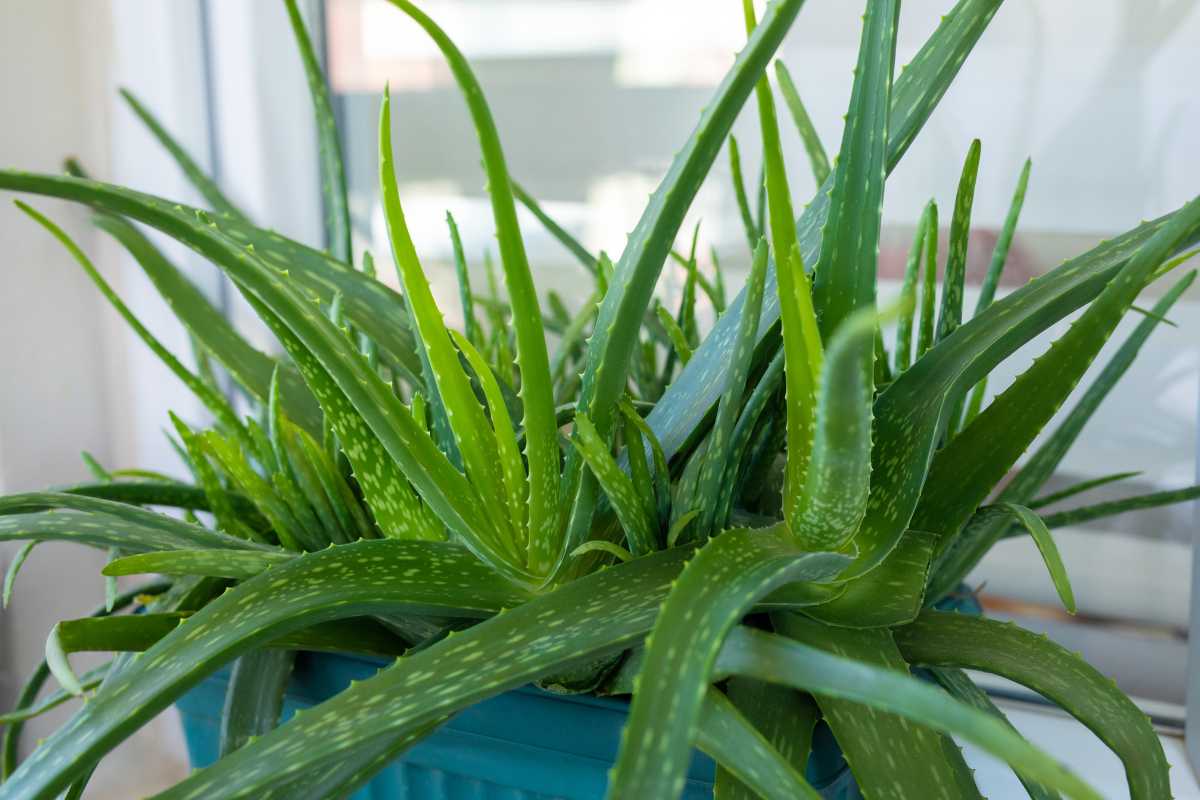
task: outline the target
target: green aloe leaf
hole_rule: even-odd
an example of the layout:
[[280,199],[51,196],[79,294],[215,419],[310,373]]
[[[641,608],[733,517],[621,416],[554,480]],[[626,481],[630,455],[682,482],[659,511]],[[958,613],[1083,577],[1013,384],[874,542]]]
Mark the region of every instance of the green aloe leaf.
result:
[[[927,669],[939,684],[953,697],[974,707],[987,712],[1011,725],[1003,713],[991,700],[985,691],[975,684],[965,672],[957,668],[935,667]],[[1060,800],[1059,794],[1018,774],[1018,778],[1022,783],[1031,800]]]
[[[785,511],[791,531],[804,548],[815,550],[835,550],[844,546],[855,534],[866,510],[871,478],[871,442],[872,380],[869,357],[879,318],[872,307],[855,312],[843,322],[833,336],[822,364],[816,401],[814,433],[810,460],[805,469],[803,484],[793,488],[794,495],[785,495],[785,502],[792,504]],[[789,406],[789,417],[797,410]]]
[[[1097,409],[1129,367],[1158,324],[1155,318],[1146,318],[1141,321],[1112,357],[1066,417],[999,494],[996,500],[1028,504],[1052,475]],[[1008,521],[994,519],[969,523],[961,535],[944,550],[935,568],[929,598],[935,601],[958,584],[1008,528]],[[1184,276],[1167,291],[1154,306],[1155,314],[1164,316],[1194,281],[1196,272]]]
[[112,560],[102,570],[102,574],[108,576],[121,576],[141,574],[159,574],[177,576],[187,575],[249,579],[272,567],[288,563],[296,556],[282,551],[237,551],[210,549],[160,551],[134,554]]
[[[961,325],[962,321],[971,215],[981,150],[980,140],[974,139],[970,147],[961,174],[950,224],[948,249],[943,279],[943,288],[934,342],[940,341],[948,336]],[[947,418],[947,437],[957,434],[962,417],[963,394],[956,393]]]
[[[951,542],[965,522],[1050,419],[1084,373],[1155,269],[1190,237],[1200,232],[1200,198],[1189,203],[1131,255],[1127,262],[1063,336],[966,428],[932,459],[921,500],[913,517],[913,527],[943,532],[942,549]],[[1000,310],[1003,300],[988,310]],[[986,449],[989,459],[977,458]]]
[[609,798],[642,797],[668,798],[677,796],[683,788],[691,741],[700,717],[705,688],[713,679],[713,668],[726,634],[758,600],[787,583],[828,581],[846,565],[848,558],[836,554],[799,552],[782,525],[762,530],[731,530],[713,538],[688,562],[659,613],[647,645],[616,765],[609,780]]
[[606,494],[615,511],[630,545],[631,552],[636,556],[648,554],[656,547],[658,526],[641,499],[630,478],[621,468],[611,454],[609,446],[586,414],[576,414],[573,441]]
[[712,501],[721,497],[727,468],[734,444],[733,436],[753,359],[755,339],[763,297],[767,258],[767,243],[761,239],[756,249],[747,283],[746,303],[739,335],[739,344],[732,356],[735,361],[733,368],[726,376],[727,382],[718,405],[716,418],[708,437],[704,458],[697,481],[697,497],[701,511],[698,521],[699,536],[704,540],[724,528],[726,520],[719,516],[719,503]]
[[913,339],[913,327],[917,306],[918,280],[920,276],[926,237],[929,231],[931,215],[936,214],[931,200],[924,209],[917,223],[913,241],[907,257],[900,298],[902,309],[897,325],[897,338],[894,359],[894,371],[898,374],[908,368],[912,361]]
[[[760,750],[769,753],[774,749],[783,760],[790,766],[789,773],[806,776],[814,729],[820,715],[817,706],[811,697],[792,689],[734,676],[727,684],[728,703],[743,716],[761,738]],[[737,763],[728,759],[719,764],[713,795],[718,800],[756,800],[762,792],[756,793],[732,773]],[[700,722],[701,736],[713,725],[713,711],[720,711],[717,692],[710,690]],[[786,785],[778,778],[772,782],[777,786]],[[803,792],[793,788],[794,796]],[[737,760],[749,760],[747,755]]]
[[531,195],[520,186],[515,180],[511,184],[513,196],[532,213],[542,226],[572,254],[587,271],[595,275],[599,273],[599,264],[597,258],[561,225],[546,213]]
[[[1148,718],[1109,680],[1077,656],[1043,637],[1009,624],[958,614],[927,611],[913,624],[895,630],[896,641],[907,661],[918,665],[975,669],[999,675],[1036,691],[1080,720],[1120,757],[1126,768],[1132,800],[1149,800],[1171,796],[1168,766],[1160,741]],[[1025,775],[1066,793],[1066,788],[1027,771]]]
[[295,661],[295,651],[263,647],[239,657],[233,666],[221,715],[219,754],[223,756],[239,748],[251,739],[265,733],[277,725],[282,709],[285,694]]
[[[731,633],[715,668],[718,675],[742,675],[811,692],[815,695],[859,703],[883,712],[892,713],[929,728],[967,740],[1012,765],[1018,771],[1079,800],[1100,800],[1101,795],[1052,757],[1028,743],[1005,724],[986,713],[948,698],[943,691],[898,671],[835,655],[822,649],[781,636],[739,626]],[[897,642],[906,661],[920,662],[911,656],[903,643]],[[912,736],[912,725],[906,729],[906,739]],[[905,626],[897,631],[908,631],[913,626]]]
[[[38,542],[35,539],[27,542],[19,549],[6,569],[3,579],[2,589],[0,589],[0,609],[6,609],[11,601],[15,580],[28,557]],[[106,603],[111,611],[111,604],[108,604],[106,598]]]
[[[264,520],[262,525],[252,526],[243,521],[243,516],[235,509],[231,494],[227,490],[210,461],[200,437],[172,412],[167,412],[188,456],[188,463],[203,492],[208,508],[213,514],[218,528],[224,532],[237,537],[268,543],[269,539],[263,531],[269,523]],[[253,513],[255,518],[263,519],[255,504],[239,494]],[[122,497],[121,501],[130,502],[128,498]]]
[[[0,726],[6,726],[15,723],[21,723],[37,717],[75,698],[73,694],[61,689],[50,693],[42,699],[31,705],[23,705],[8,713],[0,714]],[[94,689],[99,685],[109,669],[110,664],[106,663],[79,676],[79,683],[85,693]]]
[[1057,593],[1068,613],[1073,614],[1077,611],[1073,590],[1057,547],[1047,525],[1037,513],[1026,507],[1015,503],[998,503],[994,506],[986,506],[980,510],[980,514],[999,513],[1013,520],[1032,537],[1049,572]]
[[666,308],[660,303],[656,302],[654,310],[659,321],[665,330],[670,341],[673,353],[681,364],[686,365],[692,356],[692,349],[686,334]]
[[809,159],[814,177],[818,186],[824,184],[831,171],[829,160],[815,128],[809,116],[789,71],[781,60],[776,60],[775,70],[780,89],[796,126]]
[[924,601],[927,578],[938,537],[936,533],[910,530],[905,535],[892,554],[884,563],[861,578],[847,582],[842,593],[827,602],[804,609],[806,615],[830,625],[853,628],[892,627],[910,622],[919,615]]
[[228,401],[182,364],[137,318],[112,289],[82,250],[60,227],[36,210],[19,200],[15,203],[20,209],[43,227],[64,246],[114,308],[141,339],[154,353],[214,415],[221,424],[241,437],[244,447],[252,448],[245,431]]
[[[906,800],[913,797],[947,800],[983,799],[956,745],[946,737],[927,727],[913,727],[904,717],[843,698],[815,693],[816,701],[840,746],[864,796],[886,800]],[[861,664],[867,664],[907,676],[909,669],[887,629],[839,630],[801,619],[792,614],[775,614],[772,618],[777,632],[806,645]],[[881,758],[880,753],[888,753],[892,759]]]
[[447,210],[446,219],[452,246],[455,270],[464,322],[463,332],[467,339],[474,344],[482,343],[482,336],[478,319],[476,318],[468,268],[457,224],[451,213]]
[[[521,603],[527,598],[458,546],[442,543],[383,540],[356,543],[300,557],[290,564],[241,584],[213,600],[154,645],[101,689],[73,719],[48,738],[4,785],[9,798],[49,797],[67,786],[85,766],[92,763],[220,665],[257,646],[319,623],[376,613],[414,612],[456,616],[484,616]],[[267,735],[237,752],[245,755],[269,739]],[[236,787],[226,783],[219,793],[236,794]],[[335,739],[332,729],[324,730],[322,739]],[[287,778],[283,769],[272,780]]]
[[1139,471],[1128,471],[1116,473],[1082,481],[1070,485],[1060,490],[1036,498],[1026,503],[1027,507],[1034,510],[1045,507],[1105,485],[1135,477],[1143,473]]
[[736,201],[750,250],[754,250],[762,234],[753,216],[746,193],[739,147],[735,136],[730,135],[728,139],[728,148],[731,177]]
[[[620,651],[640,642],[650,628],[660,605],[689,551],[679,550],[653,555],[613,567],[572,582],[404,658],[389,669],[342,692],[338,696],[298,716],[230,756],[158,796],[158,800],[209,797],[215,792],[258,796],[259,791],[323,766],[334,767],[380,737],[401,737],[419,732],[459,709],[552,672],[558,665]],[[273,763],[270,774],[246,767],[252,763]],[[379,697],[388,697],[386,705],[379,705]],[[445,595],[440,587],[434,597]]]
[[925,236],[925,247],[922,278],[921,302],[916,357],[921,358],[934,343],[934,335],[935,309],[937,298],[938,258],[939,235],[938,208],[935,202],[931,200],[927,206],[929,214]]
[[[797,767],[780,753],[738,710],[733,703],[717,690],[709,689],[704,699],[696,736],[696,746],[712,757],[719,765],[718,776],[724,775],[736,782],[741,797],[771,800],[821,800],[821,796],[804,778],[804,763]],[[714,790],[714,797],[726,800],[738,797],[722,786]],[[752,787],[753,793],[746,786]]]
[[120,94],[129,106],[151,133],[168,152],[189,181],[201,194],[212,209],[220,214],[244,220],[247,216],[233,203],[228,199],[214,181],[204,172],[181,144],[177,142],[174,138],[146,107],[128,89],[121,89]]
[[1151,493],[1118,500],[1090,505],[1046,515],[1044,521],[1048,527],[1062,527],[1082,524],[1097,519],[1140,509],[1150,508],[1184,502],[1200,498],[1200,485],[1180,489]]
[[[893,89],[886,164],[889,171],[896,165],[943,95],[1000,4],[1000,0],[960,0],[942,20],[935,32],[896,79]],[[734,343],[742,303],[740,298],[734,300],[700,347],[695,358],[675,379],[656,407],[649,420],[668,455],[673,455],[691,439],[694,431],[704,420],[719,396],[719,376],[724,370]],[[797,224],[797,237],[805,264],[816,264],[828,208],[828,181],[805,208]],[[779,316],[779,306],[773,301],[772,272],[769,277],[759,336],[760,342],[773,327]]]
[[0,540],[50,540],[71,541],[103,548],[115,547],[133,553],[155,550],[192,549],[267,550],[266,546],[250,542],[163,515],[120,503],[74,495],[55,493],[28,493],[12,495],[0,499]]
[[[266,401],[271,376],[277,365],[276,361],[249,344],[183,273],[163,255],[139,229],[121,218],[110,214],[97,214],[95,224],[118,240],[134,258],[169,306],[173,314],[201,344],[206,352],[216,358],[242,388],[261,403]],[[310,431],[320,430],[319,411],[313,398],[294,371],[285,368],[281,374],[285,407],[289,416]]]
[[326,241],[331,257],[349,265],[353,260],[350,216],[345,171],[338,132],[326,81],[299,9],[296,0],[284,0],[292,30],[303,64],[313,105],[325,216]]
[[[822,233],[820,255],[814,266],[814,300],[823,335],[828,340],[853,312],[874,307],[879,231],[887,166],[888,132],[899,5],[894,2],[874,2],[867,5],[849,108],[829,197],[829,207]],[[871,369],[873,340],[858,345],[864,367]]]
[[[157,505],[197,511],[214,511],[210,498],[201,487],[171,480],[136,479],[132,480],[119,480],[108,483],[95,483],[71,485],[55,490],[59,492],[115,501],[127,505]],[[250,526],[260,525],[264,523],[251,503],[244,497],[235,493],[228,493],[228,498],[236,515],[240,517]]]
[[560,503],[560,452],[555,424],[554,401],[542,316],[517,219],[509,176],[496,127],[479,85],[465,58],[441,29],[409,0],[388,0],[421,26],[441,51],[462,91],[479,138],[507,290],[513,309],[513,325],[517,347],[516,361],[521,373],[521,398],[525,414],[522,425],[526,433],[525,455],[528,466],[528,509],[530,553],[530,568],[535,574],[548,575],[561,552],[563,510]]
[[[649,304],[656,282],[684,217],[739,112],[802,5],[802,0],[782,0],[771,4],[747,44],[715,92],[692,135],[672,163],[627,242],[598,315],[579,396],[580,409],[588,413],[600,433],[610,432],[617,401],[624,392],[641,321]],[[574,497],[567,544],[578,544],[589,530],[595,508],[595,483],[581,478],[581,457],[570,454],[564,477],[567,497]]]

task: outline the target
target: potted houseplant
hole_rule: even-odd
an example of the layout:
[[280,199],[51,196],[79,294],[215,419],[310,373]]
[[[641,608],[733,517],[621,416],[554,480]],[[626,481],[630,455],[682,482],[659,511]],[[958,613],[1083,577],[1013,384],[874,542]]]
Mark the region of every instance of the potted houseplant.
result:
[[[192,744],[202,760],[221,757],[158,797],[339,797],[382,775],[377,794],[452,797],[462,779],[484,796],[669,797],[707,794],[705,762],[691,763],[695,746],[713,758],[718,796],[813,797],[858,791],[836,774],[835,742],[866,797],[979,797],[955,739],[971,742],[1012,764],[1034,797],[1098,798],[1095,789],[1014,731],[962,669],[992,671],[1037,690],[1094,730],[1124,761],[1133,798],[1167,798],[1166,758],[1148,719],[1106,678],[1058,645],[1009,625],[934,609],[1001,536],[1032,535],[1068,610],[1074,601],[1046,519],[1029,509],[1070,443],[1194,273],[1178,279],[1064,421],[1005,486],[995,491],[1068,395],[1143,288],[1172,269],[1200,232],[1200,202],[1139,226],[992,302],[1029,173],[1023,174],[975,316],[962,321],[965,250],[979,145],[969,151],[950,223],[950,247],[937,298],[937,208],[924,212],[897,307],[875,308],[876,253],[884,182],[995,12],[1000,0],[959,0],[909,66],[893,80],[897,0],[869,1],[844,135],[832,171],[802,112],[796,114],[823,188],[796,221],[766,69],[802,0],[773,0],[759,22],[746,4],[749,40],[666,175],[616,263],[587,253],[511,181],[491,115],[468,64],[438,26],[408,0],[389,0],[433,37],[462,89],[481,144],[508,298],[475,302],[459,250],[465,330],[447,331],[408,233],[393,170],[387,94],[380,113],[380,186],[402,295],[352,264],[343,172],[327,93],[294,2],[287,3],[315,99],[328,218],[326,253],[255,227],[130,98],[209,201],[204,211],[85,178],[77,164],[64,177],[0,171],[0,188],[80,201],[137,259],[199,345],[195,372],[164,349],[108,288],[80,249],[38,210],[20,207],[62,241],[144,339],[214,413],[207,430],[171,419],[191,480],[102,470],[91,484],[0,498],[0,539],[74,541],[112,551],[105,575],[166,575],[126,596],[113,591],[95,617],[60,622],[5,734],[2,799],[79,796],[96,762],[169,704],[224,704],[217,743],[193,720]],[[686,210],[753,91],[764,144],[765,225],[742,203],[753,264],[745,290],[725,309],[723,282],[672,249]],[[277,337],[286,356],[276,359],[249,346],[132,223],[153,227],[197,250],[226,273]],[[515,216],[519,199],[569,246],[596,279],[596,297],[577,315],[542,311]],[[1025,342],[1082,307],[1082,316],[1006,391],[983,406],[986,375]],[[28,715],[85,692],[91,695],[71,720],[16,767],[15,732]],[[656,280],[671,257],[689,268],[683,304],[675,314],[652,304]],[[97,648],[118,654],[97,672],[75,675],[68,654]],[[694,323],[697,292],[725,311],[702,341]],[[255,412],[242,417],[211,375],[224,369]],[[1196,491],[1130,499],[1141,506],[1195,497]],[[802,109],[783,68],[777,69],[790,108]],[[308,655],[327,651],[375,656],[376,662]],[[63,691],[36,700],[50,673]],[[529,684],[584,699],[556,700]],[[879,330],[896,325],[891,354]],[[551,359],[546,329],[559,337]]]

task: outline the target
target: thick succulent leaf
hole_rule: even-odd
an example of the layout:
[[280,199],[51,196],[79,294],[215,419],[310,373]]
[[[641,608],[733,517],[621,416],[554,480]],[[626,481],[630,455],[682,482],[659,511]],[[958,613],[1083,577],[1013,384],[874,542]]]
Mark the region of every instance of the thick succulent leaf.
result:
[[643,797],[676,798],[683,789],[691,741],[700,717],[705,688],[713,679],[713,668],[726,634],[759,599],[789,582],[822,582],[834,577],[849,560],[844,556],[827,553],[806,553],[799,551],[782,525],[763,530],[731,530],[711,539],[690,561],[674,585],[647,640],[645,656],[608,791],[610,798]]
[[75,495],[52,493],[25,493],[0,498],[0,540],[53,540],[72,541],[104,548],[115,547],[130,553],[162,550],[214,549],[270,551],[274,549],[149,511],[120,503]]
[[[927,670],[942,687],[952,696],[959,700],[1007,722],[1007,718],[1003,713],[991,700],[985,691],[975,684],[965,672],[959,669],[946,667],[934,667]],[[1018,774],[1017,778],[1021,781],[1031,800],[1059,800],[1060,796],[1055,792]]]
[[[942,735],[926,727],[910,725],[904,717],[842,698],[816,693],[816,700],[865,796],[882,800],[904,800],[915,797],[943,800],[983,800],[971,777],[971,772],[956,747]],[[907,675],[908,667],[893,641],[890,631],[883,629],[851,631],[834,629],[787,614],[775,614],[772,618],[778,633],[840,657]],[[890,758],[880,757],[885,752]]]
[[[407,612],[462,616],[484,616],[523,602],[526,598],[460,547],[442,543],[379,540],[352,544],[297,558],[294,562],[241,584],[213,600],[148,650],[102,689],[76,716],[42,744],[5,785],[8,799],[52,796],[73,780],[84,765],[89,765],[222,664],[255,647],[321,622],[379,613]],[[220,794],[237,794],[232,785],[222,785]],[[329,728],[321,738],[336,738]],[[238,750],[243,755],[256,744]]]
[[[736,781],[742,797],[770,800],[821,800],[821,795],[804,779],[804,764],[798,769],[786,758],[743,716],[729,699],[715,689],[709,689],[704,699],[696,735],[696,746],[717,761],[719,766],[718,776],[724,775]],[[729,800],[738,796],[718,788],[713,792],[716,800]]]
[[[472,485],[487,506],[494,509],[505,507],[505,490],[498,463],[494,435],[450,338],[415,249],[400,202],[392,152],[390,106],[390,99],[386,91],[380,113],[379,133],[381,194],[396,267],[405,289],[410,312],[420,334],[420,339],[458,449]],[[505,514],[494,517],[500,540],[515,550],[510,520]]]
[[[893,88],[886,165],[889,171],[896,165],[943,95],[1000,4],[1001,0],[960,0],[942,20],[935,32],[897,78]],[[668,455],[674,455],[692,436],[695,429],[702,424],[719,396],[722,372],[727,368],[729,354],[733,347],[742,301],[740,297],[734,300],[702,344],[694,360],[677,376],[648,419]],[[815,264],[829,207],[829,180],[803,210],[797,225],[797,237],[805,264]],[[769,276],[759,336],[761,342],[779,318],[779,306],[773,301],[772,271]]]
[[219,752],[222,756],[239,748],[252,738],[263,734],[277,725],[295,659],[295,651],[282,649],[264,648],[246,654],[238,658],[232,669],[221,717]]
[[781,60],[776,60],[775,70],[780,89],[799,133],[809,160],[817,186],[823,185],[832,170],[829,161],[814,125],[809,116],[789,71]]
[[[913,664],[974,669],[1000,675],[1036,691],[1080,720],[1114,751],[1125,764],[1132,800],[1154,800],[1171,796],[1168,766],[1160,741],[1148,718],[1109,680],[1077,656],[1038,635],[1004,623],[958,614],[926,611],[915,623],[895,630],[896,641],[906,660]],[[1056,785],[1029,771],[1025,774],[1067,794],[1066,787]]]
[[[829,196],[829,205],[822,233],[819,257],[815,263],[814,300],[821,329],[826,341],[856,311],[874,307],[879,233],[888,156],[888,132],[899,3],[886,0],[867,4],[850,103]],[[870,369],[874,341],[868,341],[865,346],[859,343],[863,364]]]
[[[850,542],[865,513],[871,481],[871,447],[872,377],[869,357],[879,318],[871,307],[855,312],[845,320],[834,334],[823,360],[817,394],[811,456],[804,472],[804,483],[785,496],[785,512],[791,531],[802,545],[811,550],[837,550]],[[789,404],[788,417],[797,410]]]
[[727,382],[718,405],[717,414],[709,436],[697,482],[696,504],[701,510],[698,521],[699,536],[705,539],[725,527],[726,520],[718,515],[721,510],[717,501],[722,494],[726,472],[734,444],[733,436],[753,359],[755,339],[763,297],[767,258],[767,245],[761,239],[754,256],[747,284],[746,304],[739,333],[738,345],[732,355],[734,363],[726,378]]
[[[812,692],[819,696],[855,702],[885,712],[896,714],[918,724],[968,741],[1012,765],[1016,770],[1079,800],[1099,800],[1102,796],[1055,759],[1029,744],[1009,727],[988,714],[951,699],[939,689],[900,672],[832,654],[822,649],[789,638],[740,626],[731,633],[715,669],[718,675],[736,674]],[[905,731],[906,739],[914,733],[911,724]]]
[[[678,550],[656,554],[607,569],[570,583],[406,657],[374,677],[357,684],[315,708],[298,715],[280,727],[159,796],[158,800],[210,797],[214,793],[255,796],[259,791],[321,766],[334,766],[382,736],[401,736],[414,733],[471,704],[554,671],[560,665],[617,652],[639,642],[652,625],[658,609],[689,551]],[[270,764],[271,770],[253,769],[255,765]]]
[[[598,315],[579,396],[580,409],[588,412],[601,434],[610,432],[616,403],[624,390],[640,326],[661,270],[684,217],[739,112],[802,5],[802,0],[782,0],[771,4],[704,111],[697,126],[672,163],[627,242]],[[567,543],[579,543],[590,527],[595,504],[595,485],[589,480],[580,481],[582,459],[572,454],[566,467],[565,484],[568,497],[575,495]]]
[[409,0],[388,0],[416,21],[439,47],[464,95],[480,142],[506,286],[513,311],[513,326],[517,347],[517,362],[521,375],[521,398],[524,411],[522,426],[526,433],[525,455],[528,466],[528,510],[531,571],[546,575],[560,556],[563,515],[559,500],[560,454],[555,424],[554,401],[541,313],[516,214],[509,176],[496,127],[479,85],[464,56],[439,27]]
[[[806,776],[814,728],[821,714],[811,696],[790,689],[746,678],[733,677],[727,683],[728,702],[746,720],[761,739],[760,749],[769,753],[774,749],[795,775]],[[736,777],[732,771],[736,765],[727,760],[719,764],[714,789],[714,800],[756,800],[760,795]],[[705,735],[715,711],[720,711],[717,692],[710,689],[700,723],[700,735]]]
[[[109,214],[97,214],[94,223],[118,240],[134,258],[168,305],[175,316],[212,356],[224,366],[234,380],[248,393],[261,403],[266,403],[272,373],[277,368],[277,362],[248,343],[233,327],[226,318],[175,265],[170,262],[139,229],[122,218]],[[310,431],[320,431],[319,409],[297,374],[289,369],[283,369],[280,376],[283,383],[284,405],[289,417]]]
[[804,609],[805,614],[830,625],[853,628],[891,627],[911,622],[921,612],[928,574],[938,536],[930,532],[909,530],[891,555],[883,564],[863,577],[847,582],[842,593],[827,602]]
[[[1126,263],[1072,326],[976,419],[933,458],[919,504],[913,517],[913,527],[944,533],[940,550],[950,543],[965,522],[1052,417],[1107,340],[1154,270],[1169,256],[1200,231],[1200,198],[1189,203],[1132,254]],[[888,504],[896,504],[902,492],[889,493]],[[988,310],[996,311],[1006,304],[1001,300]],[[897,419],[904,419],[903,409],[894,409]],[[928,383],[922,389],[928,394],[936,389]],[[988,452],[989,458],[979,459],[980,452]],[[1040,294],[1050,294],[1048,285]],[[988,311],[975,320],[986,319]]]
[[344,165],[338,132],[326,81],[300,12],[296,0],[285,0],[290,23],[305,71],[313,106],[318,147],[318,155],[325,214],[326,243],[332,257],[346,264],[352,263],[351,226]]
[[288,563],[295,555],[281,551],[237,551],[209,549],[176,550],[133,554],[112,560],[102,570],[102,574],[108,576],[122,576],[140,574],[186,575],[246,579],[253,577],[269,568]]
[[611,454],[609,445],[599,433],[587,415],[580,414],[575,417],[573,441],[602,488],[615,511],[630,545],[631,552],[636,556],[651,552],[656,547],[658,526],[641,499],[630,478],[621,468]]
[[[1061,423],[999,494],[998,501],[1028,504],[1051,476],[1101,403],[1128,369],[1159,322],[1154,316],[1142,319]],[[945,548],[934,570],[930,598],[935,601],[961,581],[1008,528],[1008,521],[996,518],[972,521],[958,538]],[[1184,276],[1163,295],[1153,308],[1156,317],[1164,316],[1194,281],[1197,273],[1191,272]]]

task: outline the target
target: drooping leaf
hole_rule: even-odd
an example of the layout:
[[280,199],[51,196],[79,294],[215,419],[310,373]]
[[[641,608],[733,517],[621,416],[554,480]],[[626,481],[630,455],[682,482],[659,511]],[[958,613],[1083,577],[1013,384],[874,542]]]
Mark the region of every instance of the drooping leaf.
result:
[[998,512],[1008,517],[1022,527],[1033,539],[1043,559],[1059,597],[1067,611],[1073,615],[1077,610],[1073,591],[1059,552],[1047,525],[1037,513],[1022,505],[1007,502],[981,508],[979,513]]
[[[825,720],[829,725],[864,796],[886,800],[906,800],[911,797],[950,800],[982,799],[964,759],[946,737],[926,727],[910,725],[902,716],[849,700],[816,692],[815,697]],[[809,646],[861,664],[867,664],[907,676],[908,668],[887,629],[859,630],[840,630],[802,619],[793,614],[774,614],[772,620],[777,632]],[[885,752],[892,758],[881,757]]]
[[[761,732],[754,727],[724,695],[714,689],[709,689],[704,699],[696,735],[697,746],[716,760],[719,766],[714,798],[718,800],[732,800],[740,795],[724,790],[722,775],[726,783],[735,782],[741,797],[771,800],[821,800],[821,796],[804,778],[804,768],[807,757],[799,765],[783,756]],[[745,788],[748,783],[757,793]]]
[[[1099,794],[1055,759],[1029,744],[1009,727],[988,714],[948,698],[941,690],[895,670],[845,658],[795,640],[741,626],[730,634],[716,666],[717,675],[736,674],[812,692],[816,695],[860,703],[966,740],[1006,761],[1019,771],[1063,792],[1066,796],[1080,800],[1101,800]],[[912,657],[904,645],[900,648],[907,661],[921,661]],[[905,730],[911,738],[912,725]],[[897,629],[903,633],[913,626]]]
[[[1160,741],[1145,714],[1110,681],[1077,656],[1042,637],[1005,623],[959,614],[926,611],[914,624],[895,630],[896,641],[906,660],[913,664],[975,669],[999,675],[1036,691],[1080,720],[1114,751],[1125,764],[1131,797],[1135,800],[1169,797],[1171,793],[1168,766]],[[1066,789],[1028,771],[1026,775],[1067,793]]]
[[[15,580],[20,570],[37,543],[35,539],[24,544],[13,557],[5,571],[2,587],[0,591],[0,609],[6,609],[11,601]],[[111,604],[106,603],[110,611]]]
[[712,671],[726,634],[757,601],[785,583],[825,581],[836,575],[848,560],[842,555],[798,551],[781,525],[766,530],[730,530],[710,540],[687,564],[659,613],[648,642],[615,767],[609,780],[609,798],[643,797],[676,798],[683,788],[690,744],[700,717],[705,688],[713,679]]

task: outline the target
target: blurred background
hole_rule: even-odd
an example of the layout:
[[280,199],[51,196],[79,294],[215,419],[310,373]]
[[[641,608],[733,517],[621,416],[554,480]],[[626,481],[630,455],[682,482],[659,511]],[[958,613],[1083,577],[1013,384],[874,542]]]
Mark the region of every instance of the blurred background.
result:
[[[886,188],[882,294],[895,291],[917,218],[930,196],[942,207],[943,239],[963,159],[973,137],[983,141],[968,260],[972,283],[982,278],[1023,161],[1033,158],[1031,183],[1003,282],[1008,290],[1140,221],[1170,211],[1200,191],[1199,5],[1193,0],[1008,0]],[[0,165],[54,172],[73,154],[97,177],[191,203],[201,202],[116,93],[125,86],[148,106],[240,205],[266,225],[319,247],[321,210],[309,96],[281,3],[234,0],[5,0],[0,6]],[[744,39],[739,3],[678,0],[425,0],[419,5],[448,30],[475,67],[497,119],[512,173],[587,248],[617,256],[639,213]],[[6,267],[0,312],[0,492],[37,489],[87,478],[81,449],[109,467],[139,467],[183,474],[162,431],[170,407],[187,419],[203,420],[200,407],[121,323],[59,246],[14,209],[0,207],[0,255]],[[474,133],[451,76],[420,30],[382,0],[327,0],[306,3],[307,22],[319,35],[347,153],[356,249],[378,255],[382,278],[394,284],[376,188],[377,114],[381,89],[391,83],[398,176],[412,232],[451,322],[458,316],[445,211],[457,218],[477,286],[484,282],[483,255],[495,243]],[[1065,618],[1032,543],[1020,538],[1001,545],[972,577],[991,613],[1015,618],[1082,652],[1169,727],[1183,720],[1194,509],[1184,504],[1056,532],[1079,601],[1079,616]],[[1125,470],[1141,474],[1089,497],[1093,501],[1191,485],[1196,479],[1200,294],[1194,286],[1090,424],[1050,489]],[[17,581],[14,602],[0,617],[0,702],[8,707],[56,619],[82,615],[103,598],[99,554],[48,545],[37,548]],[[828,151],[837,150],[860,29],[861,3],[809,0],[781,51]],[[137,268],[74,207],[35,200],[76,237],[147,325],[178,354],[189,352],[187,339]],[[692,208],[680,240],[697,226],[702,269],[715,257],[740,276],[749,258],[724,152]],[[187,768],[173,720],[165,719],[125,748],[139,769],[103,768],[88,796],[125,797],[180,775]],[[579,305],[583,275],[571,257],[529,217],[521,220],[539,285]],[[165,249],[234,320],[269,341],[230,287],[194,255],[165,243]],[[952,0],[911,0],[902,6],[898,63],[905,63],[932,31]],[[784,114],[783,133],[796,198],[815,191],[799,137]],[[753,182],[760,167],[753,102],[736,127],[746,179]],[[1008,377],[1018,374],[1063,326],[1009,360]],[[683,272],[667,266],[659,289],[667,301],[682,288]],[[1,566],[16,548],[0,546]]]

